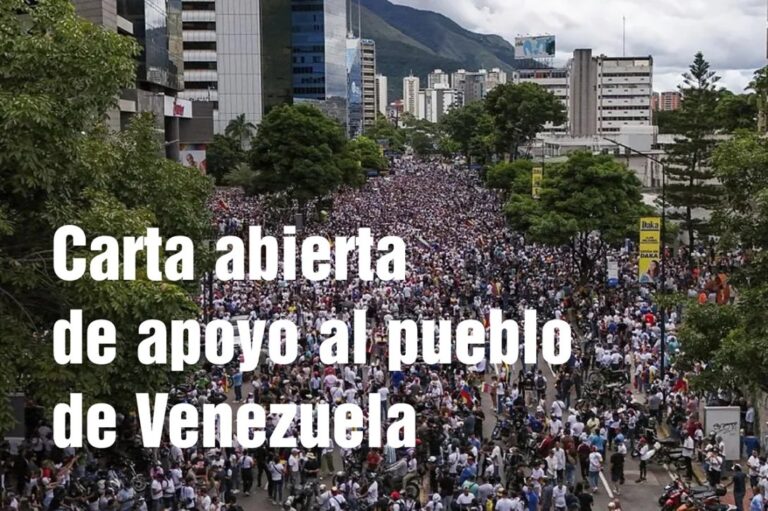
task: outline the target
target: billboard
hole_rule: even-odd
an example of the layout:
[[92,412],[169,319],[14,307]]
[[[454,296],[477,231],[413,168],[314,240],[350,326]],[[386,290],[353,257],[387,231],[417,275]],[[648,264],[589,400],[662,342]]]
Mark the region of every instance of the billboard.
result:
[[721,437],[725,447],[724,452],[721,454],[725,460],[740,460],[740,408],[736,406],[727,406],[723,407],[709,406],[704,407],[704,430]]
[[535,200],[540,198],[541,186],[543,178],[543,167],[534,167],[532,170],[532,196]]
[[515,59],[540,58],[554,58],[556,45],[554,35],[545,35],[543,36],[528,36],[515,38]]
[[186,167],[193,167],[198,169],[202,174],[206,174],[207,170],[207,161],[206,150],[207,148],[205,144],[180,144],[179,157],[180,163]]
[[607,263],[607,281],[608,287],[614,288],[618,286],[619,281],[618,262],[614,259],[610,258]]
[[641,283],[645,283],[654,282],[659,274],[659,265],[661,238],[660,234],[661,220],[659,217],[642,217],[640,221],[639,250],[638,276]]

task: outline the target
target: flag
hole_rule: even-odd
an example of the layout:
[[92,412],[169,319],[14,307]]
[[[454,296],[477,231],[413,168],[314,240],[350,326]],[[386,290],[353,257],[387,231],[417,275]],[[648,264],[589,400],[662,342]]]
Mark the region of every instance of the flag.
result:
[[460,397],[464,400],[467,405],[471,404],[473,400],[472,397],[469,386],[465,384],[462,388],[460,392]]

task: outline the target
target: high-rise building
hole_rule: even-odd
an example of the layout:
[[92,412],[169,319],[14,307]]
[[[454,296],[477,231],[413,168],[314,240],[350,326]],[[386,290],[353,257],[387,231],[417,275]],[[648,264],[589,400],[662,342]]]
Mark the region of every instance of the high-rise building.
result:
[[591,49],[576,49],[569,63],[568,71],[570,76],[569,84],[570,88],[569,115],[570,134],[576,137],[596,135],[597,129],[597,62],[593,59]]
[[389,104],[388,101],[388,80],[386,76],[377,73],[376,78],[377,104],[377,112],[386,117]]
[[403,78],[403,113],[408,113],[414,116],[419,116],[419,78],[412,75]]
[[466,105],[483,99],[488,91],[487,86],[487,74],[486,70],[482,69],[476,72],[470,72],[464,73],[463,104]]
[[438,86],[419,91],[419,112],[417,119],[429,121],[435,123],[439,122],[443,117],[456,104],[458,97],[457,92],[444,84],[438,84]]
[[199,101],[212,101],[216,110],[218,106],[218,81],[216,39],[216,6],[215,1],[183,0],[182,20],[183,24],[183,46],[185,89],[179,93],[179,97],[190,100]]
[[494,89],[496,86],[506,84],[507,82],[507,73],[499,68],[493,68],[486,74],[486,93]]
[[255,124],[275,105],[291,102],[291,7],[283,0],[234,0],[218,3],[213,0],[183,0],[185,90],[179,96],[196,101],[212,101],[214,105],[214,127],[217,133],[223,132],[229,122],[244,113],[247,120]]
[[346,60],[347,48],[347,0],[291,0],[292,17],[293,93],[294,101],[311,103],[317,106],[346,126],[347,122],[348,81]]
[[185,87],[184,74],[182,15],[182,0],[73,0],[77,14],[112,31],[134,38],[142,48],[137,60],[137,71],[135,87],[123,90],[118,100],[118,107],[109,114],[109,126],[114,130],[124,129],[136,113],[154,113],[156,133],[163,143],[165,154],[170,159],[179,160],[181,144],[185,143],[185,136],[192,134],[196,143],[212,137],[210,108],[202,105],[195,109],[190,101],[176,96]]
[[435,69],[433,72],[429,73],[427,83],[428,88],[434,88],[437,86],[443,86],[450,87],[450,77],[448,73],[444,72],[440,69]]
[[655,92],[654,91],[652,99],[652,111],[674,111],[679,109],[682,101],[682,94],[678,91],[667,91],[659,93]]
[[547,125],[543,132],[556,135],[569,134],[574,137],[590,137],[616,134],[623,132],[646,133],[651,127],[652,83],[652,57],[619,57],[593,56],[591,49],[577,49],[565,68],[555,69],[519,70],[513,76],[513,81],[536,83],[549,91],[562,101],[567,113],[568,123],[558,126]]
[[362,58],[361,39],[351,35],[346,38],[346,60],[348,84],[348,96],[347,100],[348,110],[348,134],[350,138],[354,138],[362,134],[363,128],[363,107]]
[[650,126],[652,122],[651,102],[652,88],[652,72],[653,60],[651,56],[641,57],[608,57],[601,55],[596,57],[597,65],[597,135],[619,133],[623,128],[635,126]]
[[376,58],[375,41],[368,39],[362,39],[361,44],[363,104],[363,128],[371,127],[375,123],[377,108],[376,64]]

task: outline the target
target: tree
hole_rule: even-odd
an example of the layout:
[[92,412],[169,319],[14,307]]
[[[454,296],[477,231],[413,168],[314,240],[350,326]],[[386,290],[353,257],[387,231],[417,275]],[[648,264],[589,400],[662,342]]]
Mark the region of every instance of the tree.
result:
[[758,111],[757,128],[759,133],[766,133],[768,130],[768,65],[755,71],[753,79],[748,86],[748,89],[754,91],[755,97],[756,107]]
[[413,116],[409,114],[404,116],[403,121],[404,126],[403,130],[406,144],[411,147],[414,153],[419,156],[428,156],[436,154],[438,152],[440,141],[443,136],[440,125],[424,119],[417,119]]
[[532,184],[531,179],[532,170],[535,165],[531,160],[520,159],[513,162],[501,162],[488,168],[485,178],[487,187],[520,194],[530,193]]
[[487,110],[493,120],[495,132],[499,142],[510,153],[510,159],[516,159],[519,154],[519,148],[534,138],[548,122],[558,125],[566,121],[565,111],[563,105],[559,99],[538,84],[530,83],[507,83],[496,87],[487,94],[484,102]]
[[721,249],[729,250],[739,246],[746,252],[747,265],[729,271],[729,277],[738,290],[738,301],[722,305],[704,305],[692,304],[686,308],[680,336],[685,350],[683,361],[688,368],[695,362],[703,362],[707,369],[694,379],[695,386],[715,392],[718,388],[764,390],[768,387],[768,327],[765,320],[768,315],[768,143],[759,133],[741,131],[733,139],[722,142],[714,151],[712,160],[716,175],[722,184],[723,199],[714,217],[714,223],[722,234]]
[[378,143],[384,144],[388,150],[404,153],[405,136],[402,130],[397,127],[383,116],[378,115],[373,125],[365,130],[364,135],[368,138]]
[[226,135],[217,134],[207,149],[207,168],[208,174],[214,177],[217,182],[222,182],[225,175],[235,170],[238,165],[246,161],[246,154],[243,150],[240,142]]
[[716,141],[714,136],[717,128],[717,116],[715,115],[719,93],[715,87],[720,78],[711,69],[700,51],[683,77],[683,83],[680,87],[683,97],[682,104],[675,121],[675,132],[680,135],[669,148],[668,164],[665,166],[667,175],[666,200],[673,209],[669,214],[669,218],[682,220],[684,227],[687,232],[689,247],[693,247],[697,229],[705,226],[705,221],[694,217],[693,210],[700,208],[712,210],[716,206],[719,196],[718,188],[714,180],[714,172],[710,165],[710,156]]
[[491,138],[493,133],[493,121],[482,102],[474,102],[467,105],[450,109],[441,121],[442,130],[454,141],[458,144],[462,153],[466,159],[468,165],[472,163],[472,158],[485,159],[486,154],[484,142]]
[[386,170],[389,165],[388,159],[383,156],[381,148],[376,142],[369,138],[364,136],[359,136],[348,143],[347,149],[351,157],[360,164],[361,168],[365,169]]
[[717,120],[717,129],[728,133],[732,133],[740,129],[756,130],[757,126],[757,118],[758,114],[755,95],[751,94],[735,94],[727,90],[720,91],[715,112]]
[[659,134],[667,134],[674,133],[675,127],[675,121],[678,115],[678,111],[661,111],[653,112],[653,121],[654,125],[658,126]]
[[255,174],[251,193],[285,192],[289,198],[298,201],[302,209],[310,199],[331,193],[344,183],[344,174],[340,166],[347,144],[343,128],[316,108],[308,105],[281,105],[272,109],[262,120],[249,155],[250,165]]
[[[592,273],[596,261],[601,260],[608,243],[620,243],[631,229],[635,228],[641,214],[644,210],[640,189],[641,183],[631,171],[608,155],[596,155],[586,152],[578,152],[570,155],[567,162],[545,166],[540,199],[532,199],[530,184],[525,191],[515,189],[504,209],[513,228],[526,234],[531,240],[555,246],[569,246],[575,268],[579,273],[582,282],[586,282]],[[592,233],[600,233],[597,238],[591,238]]]
[[255,125],[249,121],[247,121],[244,113],[239,115],[234,119],[229,122],[225,129],[225,135],[238,142],[242,150],[246,150],[248,146],[248,143],[256,129]]
[[[139,266],[136,280],[97,282],[87,277],[74,282],[61,282],[53,272],[51,244],[55,230],[65,224],[80,225],[89,240],[98,235],[114,236],[145,235],[147,227],[159,227],[162,236],[185,235],[197,243],[209,234],[210,220],[205,206],[210,193],[210,181],[197,171],[165,159],[154,129],[154,119],[139,115],[127,131],[111,135],[102,123],[122,89],[135,83],[134,68],[138,48],[132,40],[105,30],[77,17],[68,0],[49,0],[31,5],[23,0],[8,0],[0,11],[0,44],[5,58],[0,83],[0,323],[0,395],[5,396],[22,390],[27,398],[47,408],[69,399],[69,391],[83,392],[86,406],[98,400],[110,403],[125,414],[135,408],[135,392],[165,392],[176,378],[165,366],[142,366],[136,359],[138,323],[151,317],[162,321],[196,318],[198,309],[183,284],[150,281]],[[59,366],[52,358],[51,331],[55,320],[68,317],[71,309],[82,309],[84,322],[105,318],[116,326],[118,353],[116,361],[108,365]],[[13,422],[6,401],[0,402],[0,431]],[[77,251],[88,260],[93,254]]]

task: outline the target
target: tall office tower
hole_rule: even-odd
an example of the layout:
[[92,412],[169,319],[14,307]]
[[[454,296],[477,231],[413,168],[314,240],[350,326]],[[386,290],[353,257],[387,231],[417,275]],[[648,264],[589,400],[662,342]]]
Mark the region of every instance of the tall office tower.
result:
[[419,78],[412,75],[403,78],[403,113],[408,113],[414,116],[418,117],[419,113]]
[[376,58],[375,41],[368,39],[362,39],[361,43],[363,110],[363,129],[373,126],[376,118],[377,106],[376,65]]
[[345,126],[347,122],[348,81],[346,60],[347,48],[347,0],[291,0],[292,16],[292,57],[293,62],[292,85],[294,102],[301,102],[313,104]]
[[184,88],[183,67],[182,18],[182,0],[87,0],[73,0],[77,14],[106,28],[136,39],[142,50],[137,60],[137,72],[135,88],[123,90],[118,102],[118,108],[109,115],[109,124],[112,129],[118,130],[124,128],[135,114],[146,112],[154,114],[158,136],[164,144],[166,156],[172,159],[179,159],[180,122],[193,117],[191,103],[177,97],[178,92]]
[[354,138],[362,134],[363,126],[363,95],[362,56],[361,39],[350,35],[346,40],[347,52],[346,58],[348,85],[348,99],[347,106],[348,134],[350,138]]
[[376,78],[376,88],[377,94],[376,98],[377,104],[377,112],[384,116],[387,116],[388,104],[388,80],[386,76],[377,73]]

